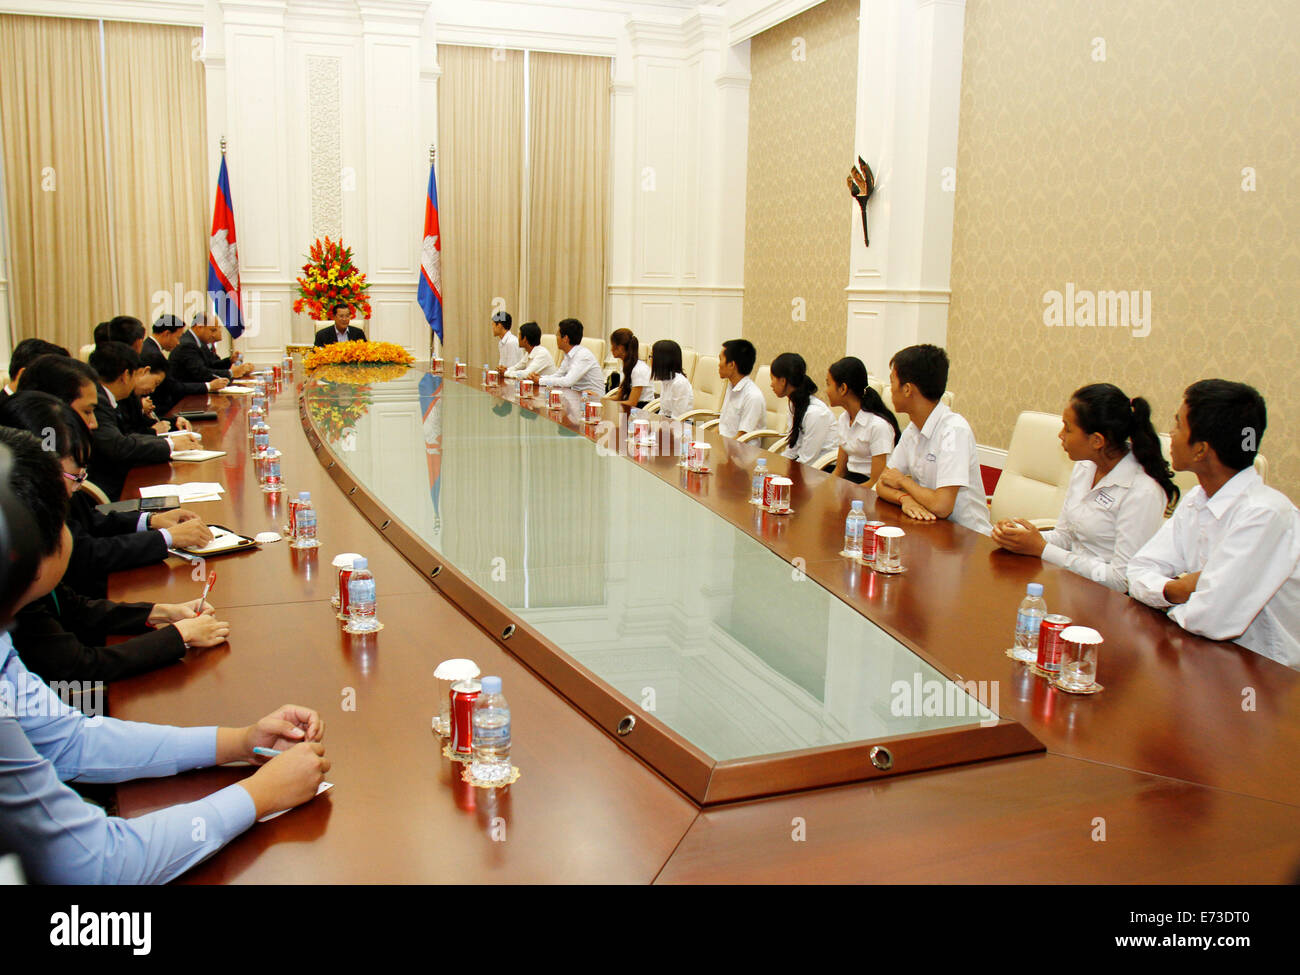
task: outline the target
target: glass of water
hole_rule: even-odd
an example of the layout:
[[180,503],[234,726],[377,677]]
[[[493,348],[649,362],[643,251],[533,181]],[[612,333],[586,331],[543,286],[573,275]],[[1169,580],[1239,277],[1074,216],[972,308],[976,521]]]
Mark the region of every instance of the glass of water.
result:
[[1093,688],[1096,682],[1098,651],[1103,639],[1095,629],[1081,626],[1070,626],[1061,632],[1062,652],[1061,667],[1057,680],[1064,689],[1077,692],[1086,692]]
[[900,528],[893,526],[886,526],[877,529],[875,534],[876,542],[874,569],[878,572],[893,574],[904,572],[902,560],[902,545],[905,532]]

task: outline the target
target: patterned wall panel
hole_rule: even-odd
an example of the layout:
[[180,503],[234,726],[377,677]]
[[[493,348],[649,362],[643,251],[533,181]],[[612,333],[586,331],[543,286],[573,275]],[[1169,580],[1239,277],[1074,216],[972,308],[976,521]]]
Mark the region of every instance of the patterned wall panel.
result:
[[342,183],[341,62],[339,58],[311,55],[306,58],[310,140],[311,222],[313,237],[320,239],[326,236],[336,239],[342,235]]
[[[980,443],[1005,447],[1020,410],[1060,410],[1074,387],[1105,380],[1151,400],[1159,430],[1166,431],[1187,383],[1217,376],[1254,384],[1268,400],[1270,424],[1261,447],[1270,462],[1270,483],[1300,499],[1300,396],[1294,384],[1300,280],[1300,192],[1296,182],[1300,135],[1294,67],[1300,57],[1300,5],[1291,0],[1261,0],[1237,11],[1207,0],[1092,0],[967,0],[949,325],[952,385]],[[1150,332],[1130,314],[1128,326],[1050,327],[1044,324],[1045,295],[1070,288],[1081,311],[1096,292],[1150,292]]]
[[[829,363],[842,356],[846,345],[846,298],[850,249],[848,211],[855,207],[844,182],[853,159],[857,65],[858,3],[854,0],[829,0],[751,39],[743,332],[758,348],[761,363],[786,350],[803,354],[820,386]],[[795,298],[803,298],[805,321],[792,320]]]

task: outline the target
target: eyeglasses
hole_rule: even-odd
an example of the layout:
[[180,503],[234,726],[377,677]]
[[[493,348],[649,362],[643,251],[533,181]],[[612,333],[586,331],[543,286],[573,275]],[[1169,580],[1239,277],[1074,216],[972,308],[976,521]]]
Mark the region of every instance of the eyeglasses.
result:
[[80,472],[74,475],[65,471],[61,472],[63,477],[71,481],[79,487],[87,480],[88,472],[84,467]]

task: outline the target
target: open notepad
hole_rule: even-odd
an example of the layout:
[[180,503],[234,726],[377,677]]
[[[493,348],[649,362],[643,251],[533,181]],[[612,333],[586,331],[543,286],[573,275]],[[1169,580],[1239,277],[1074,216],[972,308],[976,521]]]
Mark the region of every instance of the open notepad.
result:
[[209,460],[224,456],[226,452],[224,451],[201,449],[188,449],[173,452],[171,459],[174,461],[197,462]]
[[187,554],[197,556],[207,555],[227,551],[236,546],[240,543],[246,541],[245,537],[218,526],[209,526],[213,538],[209,543],[202,547],[187,546],[183,551]]
[[140,498],[163,497],[176,496],[182,505],[201,501],[220,500],[224,487],[218,482],[189,482],[182,484],[168,484],[145,486],[139,489]]

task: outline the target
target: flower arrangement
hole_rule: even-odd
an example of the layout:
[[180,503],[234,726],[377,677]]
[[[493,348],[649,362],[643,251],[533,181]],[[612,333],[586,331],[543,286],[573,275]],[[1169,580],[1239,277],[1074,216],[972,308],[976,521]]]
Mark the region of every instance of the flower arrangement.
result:
[[350,365],[328,364],[319,367],[312,372],[312,379],[325,383],[361,386],[403,378],[407,371],[407,365],[398,363],[370,364]]
[[304,364],[307,370],[312,371],[324,366],[391,364],[404,367],[414,362],[414,357],[403,347],[394,343],[367,341],[353,341],[351,342],[334,343],[313,349],[304,357]]
[[344,246],[341,240],[333,241],[327,235],[323,244],[318,238],[309,250],[309,262],[302,266],[303,274],[296,279],[296,291],[298,295],[292,306],[295,312],[309,311],[315,320],[330,319],[332,306],[341,302],[350,305],[356,317],[369,318],[372,312],[368,297],[369,284],[353,262],[352,249]]
[[331,442],[339,442],[349,429],[355,429],[356,423],[367,414],[371,400],[370,386],[359,384],[342,384],[314,392],[308,399],[309,414],[316,428]]

